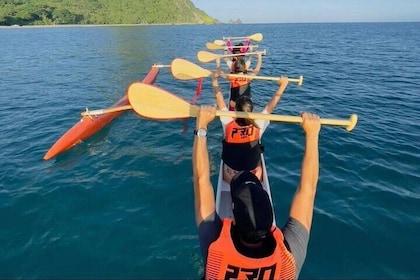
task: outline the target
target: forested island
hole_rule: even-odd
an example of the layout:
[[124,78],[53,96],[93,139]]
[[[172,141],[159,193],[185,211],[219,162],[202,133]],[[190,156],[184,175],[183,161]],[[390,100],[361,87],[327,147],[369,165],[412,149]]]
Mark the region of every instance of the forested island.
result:
[[203,11],[195,7],[191,1],[187,0],[2,0],[0,3],[0,26],[27,25],[41,25],[94,24],[213,24],[219,22],[209,16]]

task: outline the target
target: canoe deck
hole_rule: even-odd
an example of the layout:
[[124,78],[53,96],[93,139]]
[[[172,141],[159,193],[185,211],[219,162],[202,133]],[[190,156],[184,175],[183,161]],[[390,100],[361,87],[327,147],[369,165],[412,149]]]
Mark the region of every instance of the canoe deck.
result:
[[[216,211],[221,218],[226,218],[233,219],[233,215],[231,206],[232,204],[230,192],[230,185],[223,180],[223,162],[221,159],[219,170],[218,182],[216,194]],[[271,203],[273,205],[273,201],[272,199],[270,186],[268,176],[266,169],[266,166],[263,154],[261,154],[261,159],[263,171],[263,176],[262,185],[270,197]],[[274,227],[276,224],[274,210],[273,206],[273,223]]]

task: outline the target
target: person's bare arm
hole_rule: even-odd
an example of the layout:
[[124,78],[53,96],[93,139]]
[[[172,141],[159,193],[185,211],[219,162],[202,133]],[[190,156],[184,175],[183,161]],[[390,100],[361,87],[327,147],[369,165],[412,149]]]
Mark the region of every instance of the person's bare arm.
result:
[[254,75],[254,76],[258,75],[259,71],[260,72],[262,64],[262,53],[260,52],[258,52],[257,56],[258,58],[256,66],[249,74],[250,75]]
[[[224,60],[227,65],[231,59],[231,57],[223,57]],[[228,52],[225,48],[223,54],[226,55],[228,54]]]
[[[194,193],[196,225],[199,226],[203,220],[213,213],[215,212],[215,199],[213,187],[210,178],[210,170],[209,157],[207,145],[207,137],[201,137],[195,136],[194,140],[192,157],[193,167]],[[196,129],[203,128],[207,129],[208,123],[214,119],[216,110],[215,106],[202,106],[196,121]]]
[[282,76],[279,81],[280,85],[270,101],[269,101],[264,109],[265,110],[270,114],[272,113],[277,104],[280,100],[282,95],[288,84],[288,78]]
[[220,75],[220,71],[213,73],[212,79],[212,83],[215,95],[217,107],[220,109],[222,109],[226,108],[226,104],[224,99],[223,94],[220,89],[218,82],[218,76]]
[[303,119],[302,126],[305,132],[305,150],[302,165],[300,183],[292,200],[290,212],[290,216],[302,223],[307,230],[310,231],[313,215],[314,203],[316,192],[319,175],[319,156],[318,145],[319,133],[321,126],[319,117],[316,115],[308,113],[303,113],[302,116]]

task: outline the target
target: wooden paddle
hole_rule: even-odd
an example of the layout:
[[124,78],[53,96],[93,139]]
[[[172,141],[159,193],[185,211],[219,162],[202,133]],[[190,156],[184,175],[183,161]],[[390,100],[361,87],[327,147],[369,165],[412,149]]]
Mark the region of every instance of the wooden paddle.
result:
[[[199,65],[193,63],[187,60],[179,58],[177,58],[172,61],[171,66],[171,72],[174,78],[181,80],[190,80],[207,77],[212,77],[212,72],[199,66]],[[235,74],[228,74],[227,77],[233,77],[238,78],[238,77],[251,79],[262,80],[266,80],[279,81],[281,77],[272,77],[258,76]],[[301,86],[303,82],[303,75],[298,78],[288,78],[289,82],[293,82]]]
[[222,46],[226,46],[226,42],[222,40],[215,40],[214,43],[215,44]]
[[231,37],[223,37],[223,40],[230,40],[235,39],[244,40],[249,39],[253,41],[260,41],[264,38],[263,37],[262,33],[256,33],[249,36],[245,36]]
[[[229,47],[225,46],[226,45],[221,45],[214,43],[208,42],[210,43],[206,43],[206,47],[211,50],[229,50]],[[257,45],[251,45],[247,46],[231,46],[230,48],[234,49],[245,48],[256,48],[259,46]]]
[[207,63],[215,60],[219,58],[230,57],[241,56],[245,56],[252,55],[260,53],[263,55],[266,55],[266,50],[262,50],[264,51],[255,52],[251,52],[236,54],[227,54],[225,55],[215,54],[211,52],[205,51],[199,51],[197,54],[197,58],[200,62],[205,63]]
[[[127,93],[128,99],[134,111],[141,116],[146,118],[158,120],[171,120],[184,119],[197,116],[199,112],[199,107],[195,105],[192,105],[187,101],[169,92],[155,86],[146,84],[140,82],[136,82],[129,85]],[[228,111],[216,110],[216,116],[225,116],[239,118],[244,118],[259,119],[282,122],[302,123],[302,118],[298,116],[277,115],[273,114],[251,113],[232,111]],[[321,119],[321,124],[325,125],[344,126],[347,131],[351,131],[357,123],[358,118],[356,114],[352,114],[348,120],[332,119]]]

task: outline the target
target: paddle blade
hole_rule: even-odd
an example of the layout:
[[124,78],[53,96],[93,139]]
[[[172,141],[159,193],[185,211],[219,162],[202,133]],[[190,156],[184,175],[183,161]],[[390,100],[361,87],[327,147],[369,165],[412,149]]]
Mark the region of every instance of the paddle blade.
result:
[[177,58],[172,61],[171,66],[171,72],[174,78],[178,79],[179,80],[191,80],[201,78],[208,77],[212,75],[211,71],[210,71],[199,66],[187,60],[179,58]]
[[214,43],[221,46],[225,46],[226,45],[224,40],[215,40]]
[[196,117],[200,108],[191,104],[179,97],[158,87],[138,82],[130,84],[127,91],[128,100],[136,113],[141,116],[146,118],[158,120],[168,120],[183,119],[191,117]]
[[206,44],[207,49],[212,50],[220,50],[225,48],[226,47],[213,43],[209,43],[211,42],[207,43]]
[[197,59],[201,62],[205,63],[210,62],[215,60],[219,57],[220,57],[219,55],[211,53],[212,52],[203,51],[199,51],[197,54]]
[[262,33],[256,33],[250,36],[249,37],[250,40],[256,41],[260,41],[264,38],[263,37]]

